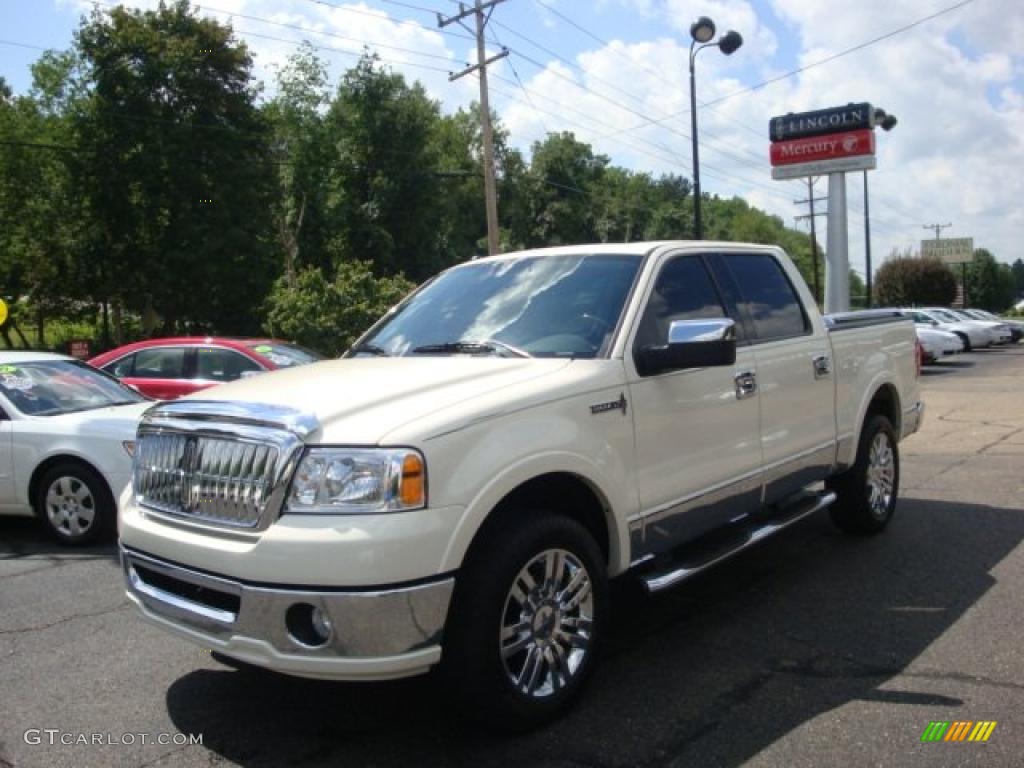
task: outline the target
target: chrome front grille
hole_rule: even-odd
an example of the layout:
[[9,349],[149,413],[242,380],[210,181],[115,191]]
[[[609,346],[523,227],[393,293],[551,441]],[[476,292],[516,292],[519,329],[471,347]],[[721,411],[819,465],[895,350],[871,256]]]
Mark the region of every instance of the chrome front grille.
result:
[[249,404],[196,401],[180,401],[157,405],[145,414],[138,430],[133,471],[133,488],[136,502],[146,510],[180,519],[224,528],[260,530],[270,524],[280,508],[285,490],[302,450],[303,438],[318,427],[313,418],[290,409]]
[[170,514],[186,515],[192,518],[226,526],[249,528],[257,526],[265,510],[279,457],[276,446],[225,438],[169,432],[142,435],[136,447],[135,482],[136,497],[143,506]]

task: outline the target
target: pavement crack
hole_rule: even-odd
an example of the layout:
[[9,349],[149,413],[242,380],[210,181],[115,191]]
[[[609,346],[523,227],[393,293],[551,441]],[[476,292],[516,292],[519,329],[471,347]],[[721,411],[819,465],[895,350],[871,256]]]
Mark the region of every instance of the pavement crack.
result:
[[1024,691],[1024,684],[1011,681],[1000,680],[983,676],[957,672],[948,672],[933,670],[926,670],[915,672],[899,672],[898,675],[904,677],[936,680],[1001,688]]
[[127,609],[129,607],[127,603],[121,603],[116,606],[107,608],[99,611],[81,614],[77,614],[54,621],[49,623],[13,629],[4,630],[0,630],[0,636],[7,635],[19,635],[46,630],[55,626],[77,620],[96,617]]

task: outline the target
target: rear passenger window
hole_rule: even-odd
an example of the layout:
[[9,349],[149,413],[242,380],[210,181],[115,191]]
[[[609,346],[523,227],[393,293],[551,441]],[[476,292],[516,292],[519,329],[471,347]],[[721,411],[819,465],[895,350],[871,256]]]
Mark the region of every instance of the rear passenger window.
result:
[[118,378],[128,377],[132,375],[133,367],[135,356],[133,353],[122,358],[103,367],[102,370]]
[[699,256],[683,256],[674,259],[665,264],[657,279],[638,328],[635,345],[637,349],[652,346],[666,345],[670,326],[673,321],[727,317],[713,282]]
[[197,351],[196,372],[196,377],[202,379],[221,382],[235,381],[241,377],[242,373],[259,371],[263,369],[249,358],[231,350],[219,348],[201,348]]
[[729,254],[725,260],[738,285],[742,298],[742,303],[752,321],[758,341],[774,340],[803,335],[810,331],[810,326],[801,304],[793,287],[777,261],[769,255],[755,254]]
[[135,363],[133,376],[139,378],[174,379],[184,378],[185,362],[185,347],[167,347],[165,348],[153,348],[141,350],[135,353]]

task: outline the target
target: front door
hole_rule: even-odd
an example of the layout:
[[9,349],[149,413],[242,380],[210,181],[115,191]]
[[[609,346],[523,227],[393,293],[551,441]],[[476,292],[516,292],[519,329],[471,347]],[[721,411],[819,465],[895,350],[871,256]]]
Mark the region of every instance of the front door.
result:
[[633,559],[661,552],[732,521],[740,521],[756,510],[760,504],[761,482],[760,407],[756,387],[757,366],[752,348],[746,343],[744,328],[737,322],[739,341],[735,365],[688,369],[640,377],[632,355],[646,345],[665,345],[671,321],[730,316],[702,255],[664,255],[631,339],[626,361],[636,433],[637,476],[642,525],[633,524]]
[[12,441],[12,422],[5,411],[4,405],[0,403],[0,508],[11,506],[16,503],[14,488]]

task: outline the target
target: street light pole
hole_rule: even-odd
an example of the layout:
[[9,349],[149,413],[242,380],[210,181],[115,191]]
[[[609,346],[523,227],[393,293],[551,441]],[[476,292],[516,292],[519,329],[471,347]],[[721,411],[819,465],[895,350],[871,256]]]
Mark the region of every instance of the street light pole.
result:
[[694,65],[695,59],[694,40],[691,44],[690,50],[689,67],[691,115],[692,165],[694,181],[694,225],[695,239],[699,240],[703,239],[703,230],[701,214],[701,192],[699,166],[698,132],[695,89],[695,69]]
[[696,93],[695,78],[695,56],[701,50],[709,46],[718,47],[724,55],[730,55],[742,45],[742,36],[734,30],[729,31],[715,42],[711,42],[716,30],[714,23],[709,17],[702,16],[690,26],[691,41],[689,61],[691,120],[692,161],[694,185],[694,231],[695,239],[703,239],[703,227],[701,213],[701,196]]

